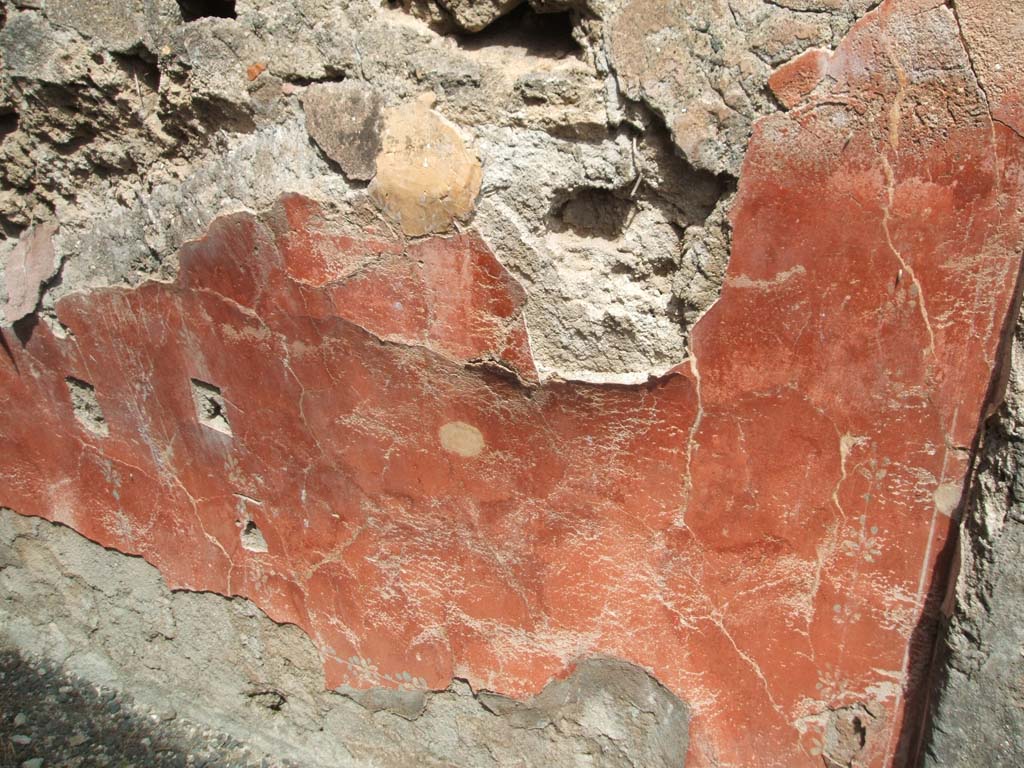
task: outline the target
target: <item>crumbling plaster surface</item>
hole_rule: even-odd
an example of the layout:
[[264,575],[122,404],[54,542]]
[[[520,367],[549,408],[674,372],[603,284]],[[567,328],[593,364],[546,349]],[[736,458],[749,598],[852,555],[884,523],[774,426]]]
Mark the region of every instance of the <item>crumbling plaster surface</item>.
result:
[[[66,528],[0,509],[0,641],[31,655],[58,660],[66,670],[97,684],[123,689],[144,705],[205,723],[276,756],[293,759],[303,766],[397,768],[411,766],[458,766],[468,768],[539,766],[606,766],[610,768],[670,768],[686,750],[688,713],[684,705],[642,670],[617,660],[588,659],[567,680],[551,682],[539,696],[524,702],[473,690],[458,680],[443,692],[414,692],[389,690],[325,692],[318,653],[301,629],[276,624],[245,599],[169,590],[157,570],[143,561],[106,550]],[[201,694],[189,681],[201,681]]]
[[[39,305],[5,333],[3,432],[15,447],[1,504],[68,524],[95,541],[148,558],[174,587],[246,595],[276,621],[298,625],[315,640],[331,685],[443,690],[456,675],[478,688],[531,697],[596,654],[626,659],[651,672],[690,709],[686,764],[875,765],[906,761],[915,749],[923,667],[918,636],[933,626],[942,557],[1014,289],[1021,247],[1019,90],[1003,70],[1014,35],[985,31],[992,3],[892,0],[882,3],[805,2],[464,4],[363,4],[237,5],[237,17],[183,21],[175,4],[143,3],[91,14],[72,2],[3,7],[5,300],[8,321]],[[334,80],[359,93],[342,112],[315,95]],[[331,121],[360,141],[330,142]]]
[[[577,26],[523,13],[526,4],[476,38],[453,35],[452,21],[435,9],[423,14],[442,34],[398,8],[371,2],[236,3],[237,18],[201,18],[183,24],[177,4],[168,0],[138,0],[109,7],[65,1],[7,6],[0,44],[4,62],[0,100],[7,132],[2,148],[2,217],[9,236],[33,222],[58,218],[57,254],[63,273],[44,297],[44,309],[68,291],[175,275],[175,249],[199,234],[217,212],[262,208],[286,190],[340,202],[363,184],[347,182],[303,136],[302,91],[310,81],[362,81],[389,107],[432,92],[438,109],[474,139],[484,172],[482,197],[473,224],[521,279],[531,298],[527,308],[539,368],[548,376],[635,379],[666,370],[685,355],[687,330],[718,294],[727,259],[728,227],[724,215],[732,182],[720,173],[737,174],[753,118],[772,109],[765,85],[772,66],[812,45],[832,45],[866,4],[748,2],[739,7],[664,4],[666,34],[680,33],[670,50],[708,50],[666,86],[660,72],[680,72],[677,62],[638,61],[649,42],[630,15],[650,15],[644,3],[537,4],[538,10],[573,10]],[[619,218],[619,230],[605,235],[551,224],[560,207],[582,189],[608,191],[597,216]],[[728,154],[722,163],[682,149],[673,110],[700,116],[711,155]],[[672,147],[658,114],[665,111],[677,143]],[[770,28],[772,42],[744,30]]]

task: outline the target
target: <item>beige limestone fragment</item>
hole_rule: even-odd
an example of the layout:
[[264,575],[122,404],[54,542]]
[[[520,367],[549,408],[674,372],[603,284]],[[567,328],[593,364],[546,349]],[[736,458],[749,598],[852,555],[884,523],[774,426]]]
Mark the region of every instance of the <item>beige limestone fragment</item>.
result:
[[389,217],[399,224],[406,235],[415,236],[444,231],[451,227],[453,220],[467,217],[473,210],[481,182],[481,165],[476,153],[464,143],[456,128],[432,109],[433,95],[427,94],[409,103],[385,111],[381,151],[376,160],[376,175],[369,190],[373,199]]

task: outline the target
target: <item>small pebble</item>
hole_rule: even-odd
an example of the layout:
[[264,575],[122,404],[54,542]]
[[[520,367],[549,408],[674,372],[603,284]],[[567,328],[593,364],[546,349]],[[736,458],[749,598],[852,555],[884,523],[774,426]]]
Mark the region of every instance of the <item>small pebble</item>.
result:
[[31,758],[33,759],[26,760],[21,763],[21,768],[43,768],[44,762],[43,758]]
[[23,746],[31,743],[32,739],[28,736],[21,734],[16,734],[11,737],[11,741],[15,744]]
[[20,727],[26,724],[27,718],[24,713],[18,712],[15,717],[13,723],[15,727]]

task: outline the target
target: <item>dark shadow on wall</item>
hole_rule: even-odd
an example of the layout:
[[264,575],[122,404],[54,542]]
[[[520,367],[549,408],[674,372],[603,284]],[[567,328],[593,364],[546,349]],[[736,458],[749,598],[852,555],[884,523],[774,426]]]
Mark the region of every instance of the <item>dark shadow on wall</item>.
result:
[[[893,768],[916,768],[922,761],[930,717],[931,697],[937,649],[941,647],[949,620],[943,615],[943,605],[947,592],[956,579],[953,566],[958,560],[958,535],[950,535],[938,556],[927,591],[922,615],[910,637],[904,711],[893,764]],[[956,512],[956,520],[961,519],[963,505]]]
[[[12,325],[12,331],[23,348],[29,344],[36,329],[39,324],[39,318],[37,314],[33,313],[17,321]],[[7,346],[5,341],[5,348]]]
[[955,590],[959,574],[961,545],[970,544],[961,540],[964,531],[970,532],[969,522],[978,499],[985,432],[994,426],[998,411],[1004,400],[1011,370],[1014,339],[1020,322],[1024,283],[1024,261],[1017,274],[1013,303],[1004,321],[994,368],[970,452],[970,465],[962,497],[953,517],[953,528],[937,558],[931,577],[922,614],[911,636],[905,697],[906,702],[894,764],[894,768],[918,768],[923,765],[930,741],[932,723],[947,668],[948,650],[947,639],[955,604]]
[[184,22],[190,22],[202,18],[212,17],[217,18],[237,18],[235,0],[177,0]]

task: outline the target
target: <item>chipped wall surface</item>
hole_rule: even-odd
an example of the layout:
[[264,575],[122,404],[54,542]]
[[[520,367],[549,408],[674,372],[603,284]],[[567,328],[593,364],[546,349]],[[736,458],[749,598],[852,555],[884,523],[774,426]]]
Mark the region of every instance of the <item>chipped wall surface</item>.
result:
[[618,768],[671,768],[686,749],[688,712],[685,705],[640,669],[614,659],[586,659],[567,679],[550,682],[538,696],[524,702],[473,689],[458,679],[442,691],[406,691],[390,689],[324,691],[320,657],[307,636],[296,627],[275,624],[248,601],[167,589],[156,568],[100,547],[65,528],[0,510],[0,616],[4,629],[2,639],[23,651],[59,660],[64,668],[97,683],[130,691],[143,705],[205,722],[241,740],[305,766],[404,768],[411,765],[520,768],[525,765],[597,765]]
[[[143,591],[108,590],[76,571],[109,561],[110,579],[135,571],[166,610],[189,612],[189,628],[239,613],[303,673],[255,657],[227,634],[228,656],[247,659],[240,671],[205,657],[218,639],[190,638],[147,653],[169,673],[159,695],[188,698],[195,668],[166,659],[179,652],[209,662],[225,687],[215,713],[230,731],[260,730],[237,692],[260,675],[297,690],[337,747],[305,733],[299,715],[278,720],[279,745],[311,760],[400,765],[411,759],[451,760],[453,727],[472,748],[457,765],[911,765],[922,750],[929,660],[981,416],[994,405],[1024,245],[1018,2],[735,0],[719,2],[237,2],[147,0],[93,8],[73,0],[2,7],[0,434],[7,447],[1,486],[7,643],[56,657],[93,675],[145,686],[146,671],[115,659],[153,619],[147,608],[90,649],[87,619],[57,598],[86,578],[90,600],[133,606]],[[381,741],[383,762],[345,745]]]
[[1021,605],[1023,540],[1021,503],[1024,496],[1021,465],[1024,416],[1024,325],[1018,325],[1013,344],[1009,389],[1006,403],[993,415],[980,450],[964,519],[959,558],[959,577],[950,596],[951,623],[936,657],[931,727],[924,745],[924,766],[1018,765],[1024,762],[1024,654],[1024,618]]

